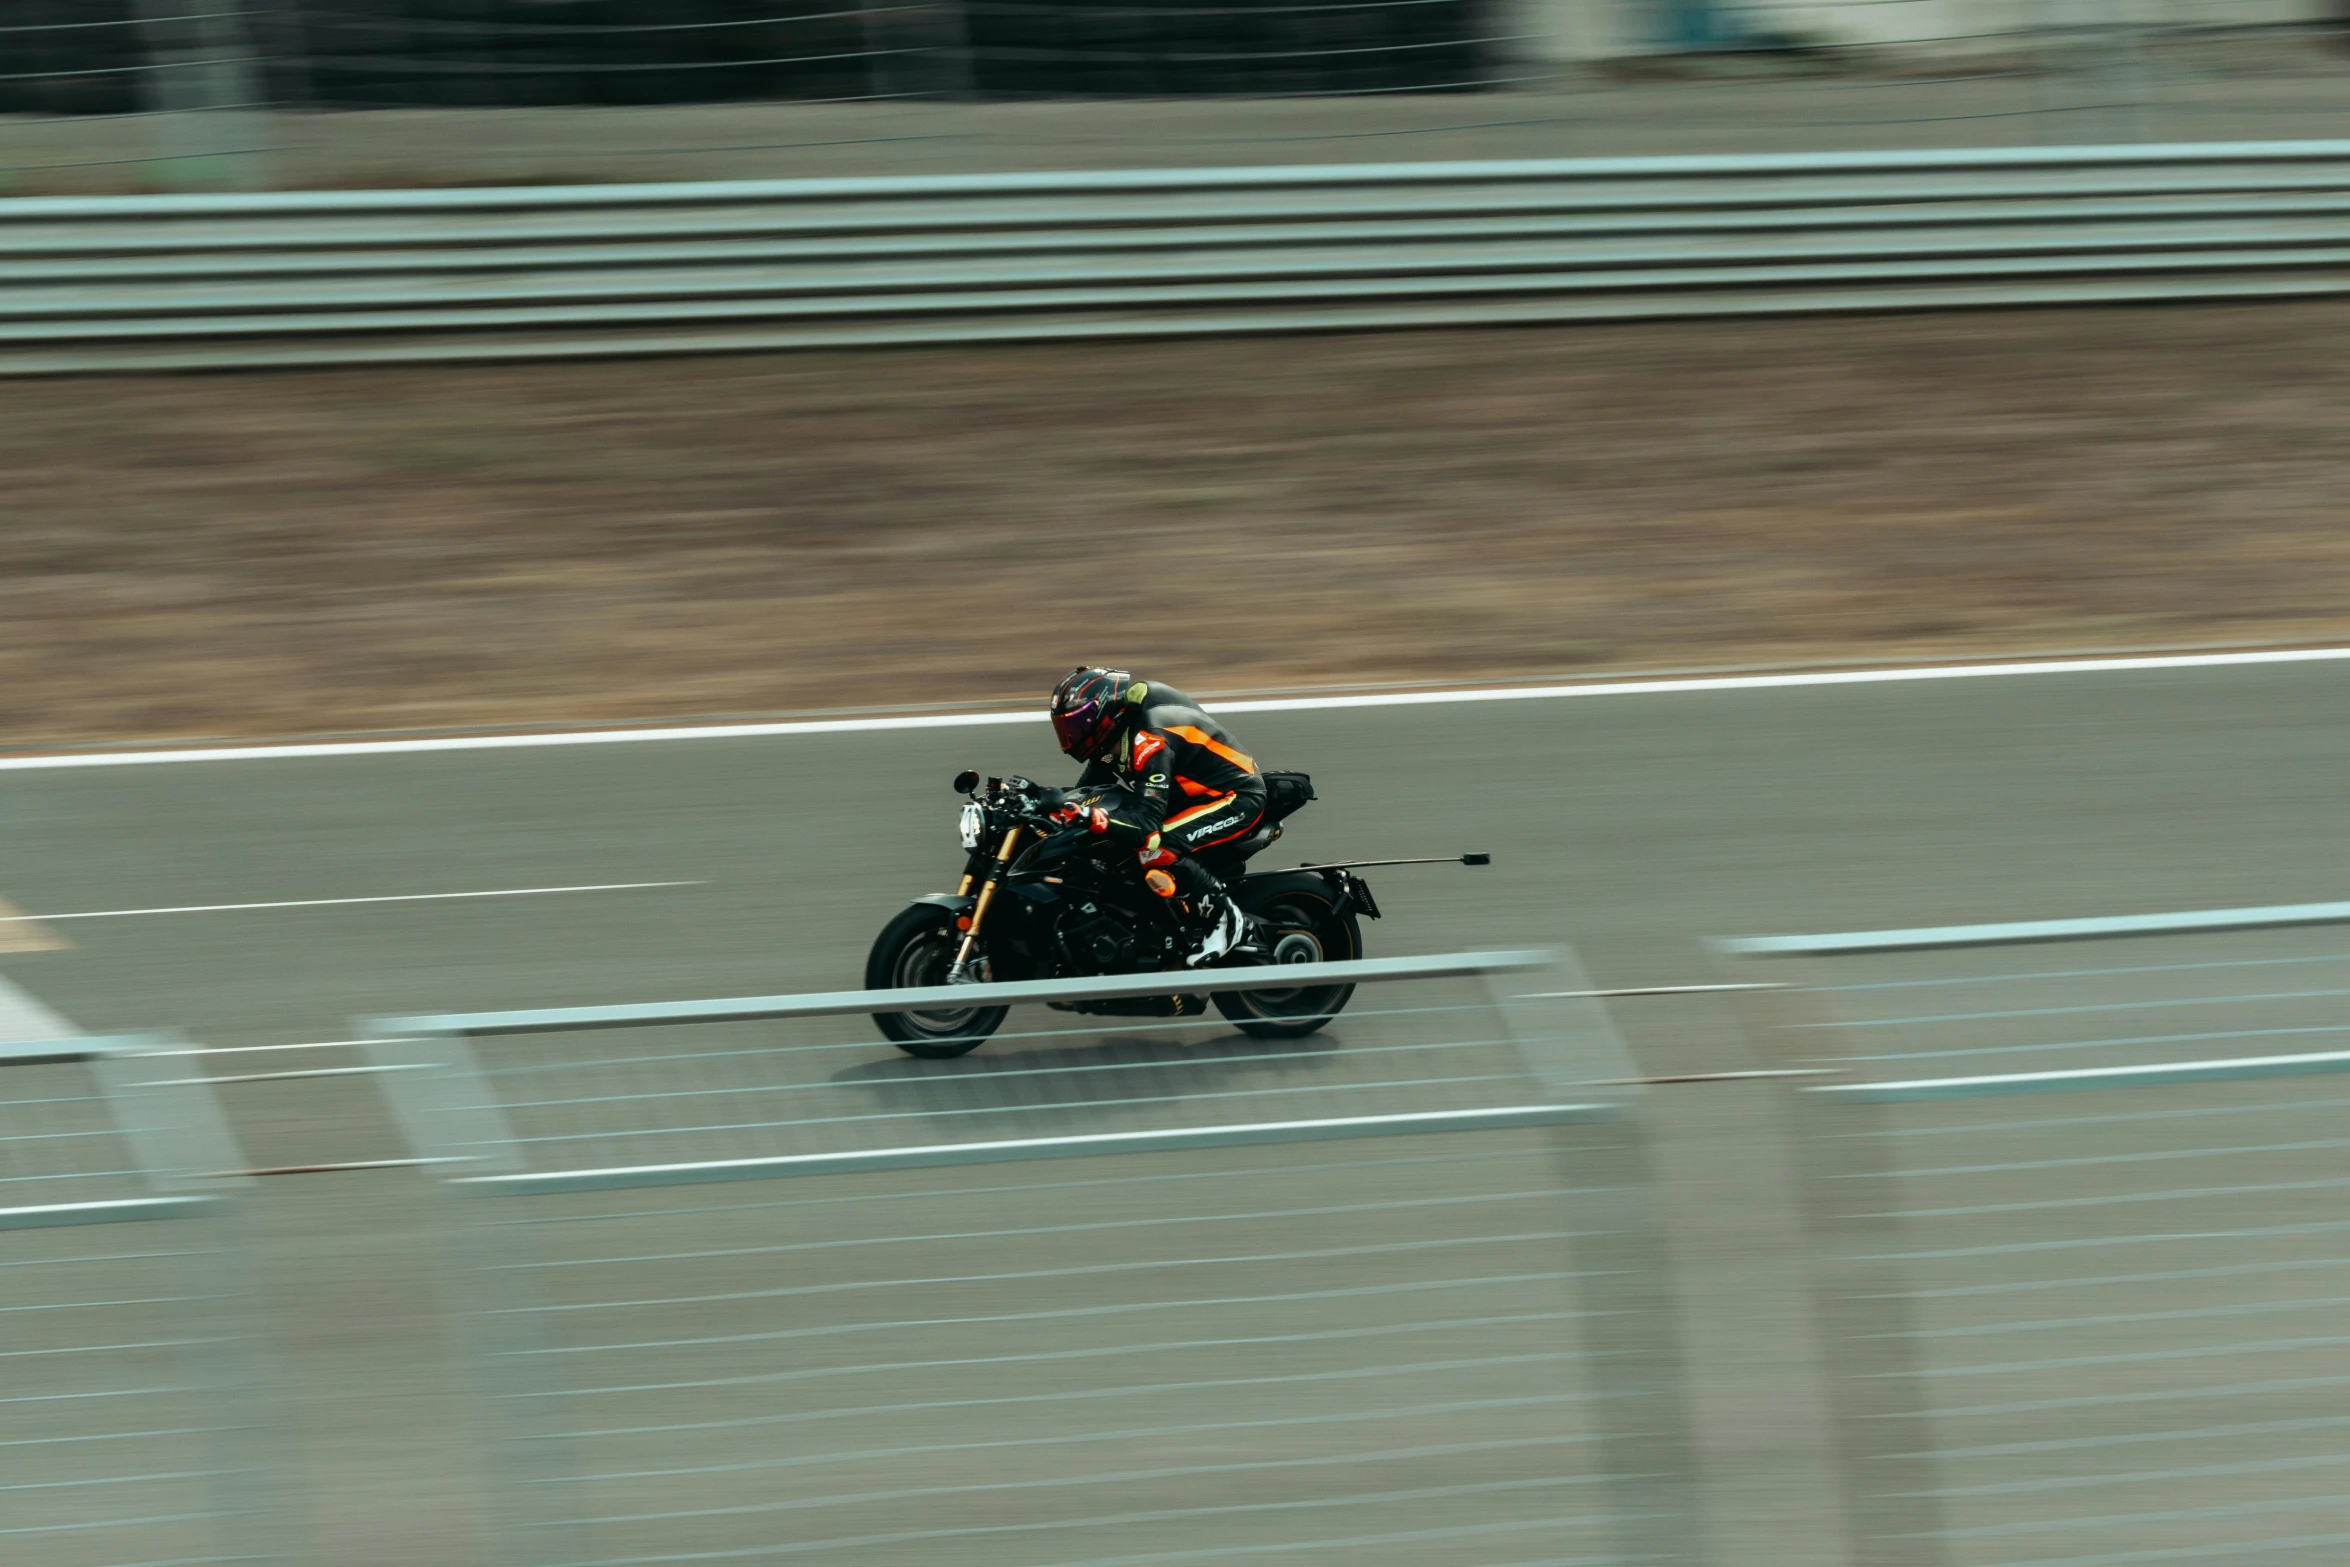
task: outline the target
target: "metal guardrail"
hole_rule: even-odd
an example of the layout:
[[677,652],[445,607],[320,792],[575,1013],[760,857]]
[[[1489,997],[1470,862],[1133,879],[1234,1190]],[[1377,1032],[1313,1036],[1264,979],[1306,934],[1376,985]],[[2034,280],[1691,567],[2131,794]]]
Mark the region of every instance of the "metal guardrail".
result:
[[270,1433],[278,1412],[266,1407],[271,1380],[250,1292],[254,1268],[230,1171],[240,1163],[207,1088],[178,1072],[157,1036],[82,1036],[0,1045],[0,1298],[4,1297],[6,1387],[0,1390],[0,1555],[13,1567],[101,1567],[131,1563],[283,1560],[290,1510],[276,1490],[292,1480]]
[[2225,910],[2188,911],[2153,915],[2014,922],[1832,934],[1731,938],[1714,943],[1720,952],[1741,957],[1811,957],[2176,935],[2188,935],[2350,923],[2350,903],[2335,902]]
[[[516,1010],[483,1013],[408,1016],[370,1020],[364,1025],[371,1036],[487,1036],[681,1024],[788,1020],[929,1010],[1150,997],[1174,990],[1207,995],[1263,989],[1266,976],[1261,970],[1240,968],[1167,974],[1163,972],[939,987],[828,992],[661,1003]],[[1320,985],[1357,984],[1504,974],[1548,969],[1560,960],[1556,953],[1536,950],[1354,960],[1285,967],[1281,975]]]
[[2350,292],[2350,141],[1729,156],[141,198],[30,198],[0,201],[0,373],[361,364],[2162,300],[2299,297]]
[[[1594,998],[1585,980],[1557,953],[1497,953],[1294,967],[1283,981],[1371,986],[1323,1033],[1287,1042],[1245,1039],[1222,1021],[1019,1014],[978,1053],[944,1062],[907,1059],[868,1031],[863,1013],[906,1009],[909,991],[386,1020],[371,1030],[383,1075],[400,1120],[452,1198],[453,1276],[497,1460],[490,1477],[511,1562],[773,1559],[970,1566],[1243,1559],[1409,1565],[1435,1560],[1694,1561],[1686,1429],[1639,1129],[1621,1050]],[[1163,976],[955,988],[958,1006],[1159,992]],[[1264,983],[1242,971],[1179,976],[1186,992]],[[1084,1159],[1062,1174],[975,1166],[1043,1157]]]
[[[969,1108],[951,1123],[1044,1135],[861,1139],[853,1146],[805,1146],[802,1140],[831,1120],[924,1124],[922,1111],[857,1115],[822,1111],[725,1129],[665,1124],[627,1133],[556,1129],[517,1134],[511,1115],[601,1101],[529,1100],[510,1110],[477,1064],[473,1041],[510,1036],[800,1022],[949,1006],[960,1008],[1131,998],[1181,990],[1205,995],[1264,987],[1263,972],[1240,969],[936,987],[372,1019],[361,1023],[374,1065],[406,1072],[425,1098],[395,1093],[395,1107],[420,1158],[475,1167],[455,1177],[488,1191],[575,1190],[1294,1141],[1568,1123],[1607,1116],[1613,1097],[1575,1093],[1579,1073],[1546,1047],[1552,1033],[1473,1041],[1403,1039],[1378,1048],[1382,1057],[1442,1063],[1460,1053],[1497,1057],[1465,1077],[1430,1066],[1427,1077],[1379,1075],[1325,1091],[1357,1096],[1307,1115],[1280,1084],[1212,1095],[1223,1113],[1122,1130],[1089,1125],[1106,1108],[1131,1099],[1126,1080],[1150,1081],[1168,1066],[1156,1057],[1091,1064],[1066,1091]],[[680,1060],[751,1071],[755,1081],[672,1092],[668,1097],[722,1103],[744,1093],[785,1096],[782,1102],[838,1103],[843,1086],[804,1074],[843,1053],[887,1055],[886,1043],[860,1038],[615,1057],[611,1065],[662,1070]],[[1504,976],[1552,970],[1561,955],[1534,950],[1289,965],[1280,975],[1288,985],[1373,984],[1469,979],[1488,984]],[[1129,1034],[1217,1037],[1230,1031],[1220,1020],[1152,1019],[1124,1024],[1094,1020],[996,1036],[977,1071],[986,1074],[1010,1046],[1026,1062],[1040,1038]],[[675,1147],[680,1139],[746,1149],[743,1157],[688,1160],[630,1157],[631,1149]],[[522,1149],[595,1150],[592,1162],[569,1157],[559,1169],[529,1168]],[[1550,1091],[1532,1100],[1511,1091],[1496,1101],[1481,1088],[1538,1081]],[[1020,1077],[1053,1077],[1050,1056],[1015,1070]],[[1275,1060],[1325,1057],[1326,1048],[1305,1042]],[[1575,997],[1548,996],[1512,1006],[1576,1007]],[[893,1061],[909,1088],[933,1079]],[[1451,1089],[1454,1103],[1429,1105],[1429,1089]],[[1610,1073],[1630,1075],[1618,1048]],[[542,1075],[550,1068],[535,1064],[512,1070]]]
[[[1860,1559],[1893,1567],[2027,1567],[2031,1564],[2330,1559],[2350,1540],[2349,1448],[2338,1393],[2350,1380],[2341,1115],[2350,1098],[2295,1078],[2350,1071],[2350,1051],[2267,1052],[2350,1035],[2350,906],[2335,904],[1724,942],[1744,956],[1814,962],[1808,988],[1771,993],[1763,1037],[1787,1058],[1851,1078],[1793,1091],[1809,1211],[1822,1249],[1818,1285]],[[2061,1105],[2015,1097],[2064,1090]],[[1988,967],[1991,948],[2019,949]]]

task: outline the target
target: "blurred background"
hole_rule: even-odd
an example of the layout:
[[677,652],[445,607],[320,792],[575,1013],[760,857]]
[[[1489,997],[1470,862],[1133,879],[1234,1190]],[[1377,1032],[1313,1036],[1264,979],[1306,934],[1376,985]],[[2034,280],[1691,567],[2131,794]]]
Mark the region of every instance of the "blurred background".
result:
[[[31,1567],[802,1562],[831,1566],[2090,1567],[2339,1562],[2350,1539],[2340,1162],[2342,645],[2350,636],[2350,14],[2335,0],[1368,0],[1272,5],[1109,0],[5,0],[0,16],[0,1555]],[[874,930],[956,877],[954,772],[1065,774],[1035,710],[1064,670],[1101,660],[1183,687],[1320,793],[1267,863],[1493,854],[1490,868],[1381,867],[1370,955],[1409,959],[1313,1037],[1272,1042],[1197,1016],[1116,1023],[1030,1008],[970,1057],[902,1057],[850,1002]]]
[[1247,5],[1016,0],[778,6],[755,0],[336,1],[193,8],[134,0],[24,0],[9,11],[0,168],[16,192],[314,188],[1507,157],[1545,157],[2320,137],[2340,133],[2346,16],[2331,0],[1413,0]]
[[225,7],[27,0],[9,10],[0,173],[19,193],[170,188],[335,188],[513,181],[613,181],[1486,157],[1557,157],[2332,136],[2341,124],[2346,15],[2328,0],[1653,0],[1369,0],[1310,5],[1097,5],[1087,0],[957,0],[950,5],[766,5],[760,0],[335,2]]
[[[21,744],[786,712],[1012,698],[1095,648],[1086,606],[1126,597],[1137,543],[1173,536],[1284,606],[1270,621],[1227,593],[1190,594],[1181,613],[1119,614],[1127,660],[1181,668],[1200,691],[2030,651],[2319,640],[2338,635],[2344,163],[2338,152],[2350,41],[2324,0],[1863,0],[1790,6],[1627,0],[837,6],[420,3],[202,7],[26,0],[8,10],[0,88],[0,448],[13,479],[0,711]],[[928,631],[981,591],[1022,637],[939,642]],[[137,372],[277,368],[230,382]],[[2160,301],[2152,314],[2065,307]]]

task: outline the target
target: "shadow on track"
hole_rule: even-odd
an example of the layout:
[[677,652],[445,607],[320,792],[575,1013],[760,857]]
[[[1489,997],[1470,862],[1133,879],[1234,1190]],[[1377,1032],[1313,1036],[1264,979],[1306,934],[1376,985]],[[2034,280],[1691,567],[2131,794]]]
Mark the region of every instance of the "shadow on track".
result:
[[994,1049],[944,1061],[894,1057],[861,1063],[831,1075],[827,1083],[861,1099],[869,1113],[925,1118],[950,1139],[1068,1133],[1260,1118],[1298,1113],[1297,1095],[1328,1088],[1344,1041],[1329,1032],[1294,1041],[1261,1042],[1235,1032],[1207,1032],[1190,1038],[1135,1035],[1058,1048]]

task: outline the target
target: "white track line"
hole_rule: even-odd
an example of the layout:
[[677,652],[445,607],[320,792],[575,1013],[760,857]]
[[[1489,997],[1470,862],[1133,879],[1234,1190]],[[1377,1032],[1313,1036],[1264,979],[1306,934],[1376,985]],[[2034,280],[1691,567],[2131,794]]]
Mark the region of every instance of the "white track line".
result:
[[[1597,682],[1540,686],[1248,699],[1207,703],[1211,711],[1230,714],[1738,691],[2031,676],[2221,668],[2350,660],[2350,647],[2132,656]],[[0,772],[210,761],[250,761],[973,727],[1043,722],[1042,709],[1015,712],[961,713],[583,731],[0,757]]]
[[707,885],[705,881],[658,881],[654,882],[494,890],[428,894],[378,896],[78,912],[0,917],[0,924],[15,920],[47,922],[88,919],[389,903],[513,897]]

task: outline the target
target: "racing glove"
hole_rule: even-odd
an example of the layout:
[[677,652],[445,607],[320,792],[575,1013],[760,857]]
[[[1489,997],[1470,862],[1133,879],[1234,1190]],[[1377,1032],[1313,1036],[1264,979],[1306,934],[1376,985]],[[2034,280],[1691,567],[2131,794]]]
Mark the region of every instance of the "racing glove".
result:
[[1106,809],[1077,802],[1067,802],[1047,814],[1047,820],[1062,828],[1082,828],[1090,834],[1098,835],[1108,832],[1109,820]]

